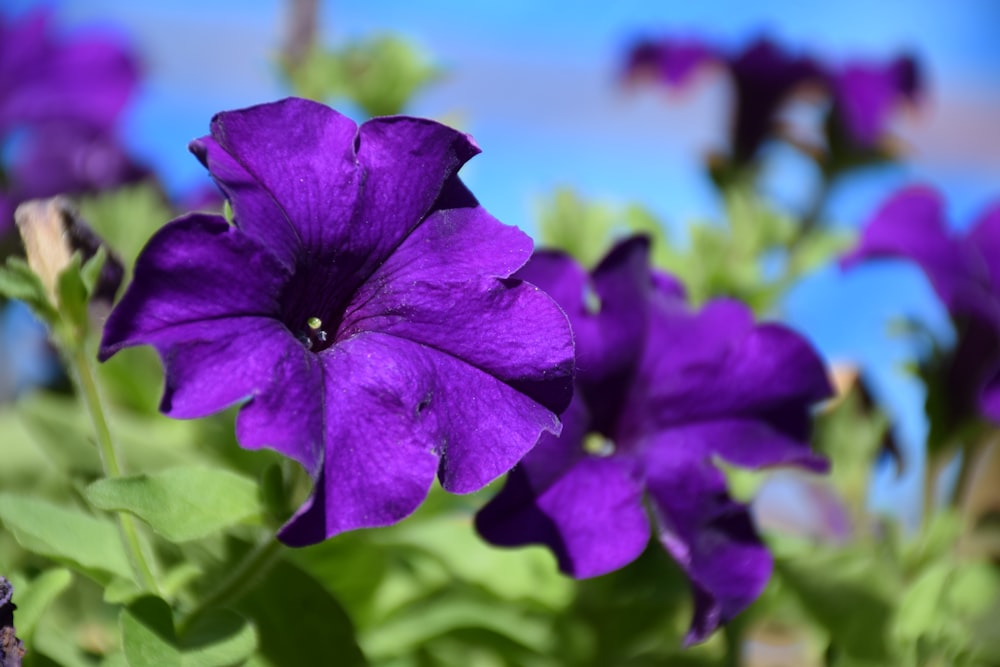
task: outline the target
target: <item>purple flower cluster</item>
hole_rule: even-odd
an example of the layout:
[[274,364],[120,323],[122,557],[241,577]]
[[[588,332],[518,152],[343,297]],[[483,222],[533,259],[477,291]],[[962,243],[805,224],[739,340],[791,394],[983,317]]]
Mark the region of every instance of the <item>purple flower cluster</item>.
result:
[[0,15],[0,146],[5,145],[11,159],[0,168],[0,233],[11,226],[13,210],[19,202],[32,198],[99,190],[143,177],[147,172],[129,157],[114,134],[114,128],[138,81],[138,67],[133,57],[117,41],[98,36],[60,40],[53,33],[50,13],[41,9],[12,20]]
[[270,447],[299,462],[316,481],[314,493],[282,530],[280,537],[289,545],[308,545],[349,529],[393,524],[417,509],[437,475],[446,491],[473,492],[510,469],[545,432],[557,433],[572,391],[573,347],[569,323],[552,299],[531,284],[509,277],[529,259],[533,243],[522,231],[502,225],[482,208],[455,174],[479,150],[471,138],[435,122],[405,117],[379,118],[360,125],[324,106],[298,98],[216,115],[209,135],[190,145],[232,204],[234,224],[217,215],[191,214],[169,223],[152,238],[136,263],[133,282],[107,322],[100,354],[105,359],[125,346],[154,345],[165,363],[166,386],[161,409],[175,418],[200,417],[243,402],[236,425],[239,442],[246,448]]
[[713,301],[698,312],[688,307],[678,281],[648,267],[648,242],[640,236],[618,245],[590,276],[565,254],[533,251],[529,237],[489,216],[456,174],[479,149],[468,136],[432,121],[403,117],[376,118],[360,125],[321,104],[294,98],[215,116],[210,134],[190,144],[232,206],[233,220],[197,212],[174,220],[154,235],[136,262],[134,280],[106,323],[100,354],[104,360],[126,346],[153,345],[163,360],[167,381],[160,409],[174,418],[197,418],[239,403],[236,432],[243,448],[272,448],[302,464],[315,481],[314,492],[278,534],[289,545],[309,545],[350,529],[393,524],[417,509],[436,476],[448,492],[474,492],[517,465],[503,490],[477,517],[479,531],[500,545],[547,544],[567,574],[589,578],[634,561],[650,539],[650,524],[643,503],[648,496],[659,539],[691,579],[697,607],[688,641],[699,641],[747,606],[765,586],[772,564],[744,506],[730,499],[715,459],[751,468],[789,464],[822,471],[827,464],[807,447],[810,409],[831,393],[823,365],[806,341],[781,325],[755,325],[747,307],[729,300]]
[[986,209],[965,233],[951,231],[946,223],[944,202],[938,193],[928,187],[917,186],[904,189],[889,198],[866,224],[857,248],[843,260],[844,267],[852,267],[863,261],[882,258],[898,258],[911,260],[919,266],[948,310],[956,326],[957,341],[942,378],[947,404],[941,417],[954,426],[978,413],[995,423],[1000,423],[1000,202]]
[[824,366],[808,343],[789,329],[775,324],[755,325],[748,307],[730,300],[716,300],[695,311],[686,304],[681,286],[671,276],[649,270],[647,240],[637,236],[616,246],[589,276],[570,256],[557,252],[538,252],[517,276],[545,288],[568,313],[576,337],[577,369],[575,397],[563,417],[563,434],[547,434],[511,473],[504,489],[477,515],[477,528],[486,539],[498,545],[547,544],[564,572],[575,577],[591,577],[612,571],[635,560],[647,545],[651,532],[645,502],[649,503],[657,537],[691,580],[696,611],[687,642],[699,642],[758,597],[770,575],[771,557],[757,535],[746,508],[730,498],[716,460],[743,467],[793,465],[823,472],[827,462],[809,449],[808,440],[811,407],[832,394]]
[[777,114],[792,96],[811,87],[825,90],[832,99],[833,118],[843,130],[841,134],[858,150],[872,150],[884,137],[892,113],[899,104],[914,101],[920,91],[919,74],[914,60],[906,55],[888,63],[855,62],[836,68],[824,66],[808,56],[789,53],[768,39],[759,39],[740,51],[731,53],[696,40],[667,38],[658,40],[642,40],[632,47],[626,60],[625,77],[629,80],[652,79],[671,88],[684,86],[705,65],[717,65],[728,71],[734,90],[734,109],[731,132],[731,157],[736,164],[747,164],[753,161],[768,138],[772,137]]

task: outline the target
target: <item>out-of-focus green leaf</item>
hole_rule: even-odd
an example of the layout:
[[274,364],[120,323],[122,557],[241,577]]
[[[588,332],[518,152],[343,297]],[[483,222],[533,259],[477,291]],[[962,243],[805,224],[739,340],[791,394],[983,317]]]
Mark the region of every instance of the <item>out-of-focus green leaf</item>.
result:
[[35,274],[24,260],[18,257],[12,256],[7,258],[6,264],[0,268],[0,295],[25,302],[42,321],[47,322],[51,325],[57,321],[58,316],[39,277]]
[[118,252],[129,275],[140,250],[152,234],[171,218],[171,212],[162,194],[152,183],[144,182],[81,199],[79,205],[80,216],[87,220],[94,230],[113,249]]
[[157,597],[147,596],[135,601],[122,611],[120,618],[123,651],[129,667],[163,666],[192,667],[224,667],[243,663],[256,649],[257,639],[253,626],[236,613],[226,610],[209,610],[196,620],[179,639],[176,635],[172,612],[166,602]]
[[69,570],[59,568],[46,571],[29,581],[19,578],[12,578],[16,593],[17,614],[16,623],[17,632],[21,639],[29,643],[38,622],[49,606],[68,588],[72,581],[72,575]]
[[775,558],[775,571],[813,618],[829,632],[832,644],[838,652],[859,660],[870,660],[890,664],[891,648],[889,641],[889,630],[898,590],[898,577],[880,561],[865,550],[824,551],[817,548],[814,552],[794,558]]
[[377,533],[373,538],[387,545],[416,547],[435,557],[445,569],[447,575],[482,587],[501,600],[531,600],[556,609],[564,608],[570,601],[573,591],[572,581],[559,573],[550,552],[542,547],[532,547],[514,550],[492,547],[477,536],[470,517],[443,516],[424,520],[403,523],[393,529]]
[[416,93],[441,76],[441,71],[429,63],[427,56],[408,41],[393,35],[382,35],[349,43],[336,50],[312,49],[298,66],[285,70],[297,95],[319,100],[341,97],[349,99],[369,116],[395,115],[401,113]]
[[105,584],[111,575],[131,579],[132,574],[115,525],[109,520],[57,505],[41,499],[5,494],[0,494],[0,519],[13,534],[20,545],[26,549],[65,563]]
[[346,667],[367,664],[355,639],[351,621],[337,600],[317,581],[292,564],[280,560],[262,581],[239,599],[233,607],[254,621],[259,633],[259,646],[255,659],[258,663],[281,667],[285,665],[336,665]]
[[262,510],[256,484],[251,480],[226,470],[200,467],[171,468],[157,473],[99,480],[86,488],[86,498],[95,506],[102,510],[130,512],[149,524],[155,531],[172,541],[179,542],[201,538],[261,514]]
[[540,239],[543,247],[563,250],[573,256],[586,267],[593,267],[609,249],[609,243],[615,227],[616,212],[609,206],[588,201],[569,188],[559,188],[548,199],[542,201],[538,214]]
[[993,566],[983,563],[954,564],[946,559],[932,564],[917,577],[904,593],[899,604],[899,611],[893,630],[895,638],[911,655],[918,656],[920,664],[943,660],[950,664],[993,665],[1000,657],[1000,639],[996,635],[996,619],[1000,609],[1000,575]]
[[58,307],[65,321],[72,327],[68,333],[68,342],[75,344],[81,344],[88,328],[88,307],[89,295],[81,274],[81,258],[80,254],[75,254],[67,267],[59,273],[56,284],[56,289],[58,300]]
[[130,667],[140,667],[155,665],[165,667],[181,667],[182,663],[181,651],[177,645],[172,612],[166,602],[159,598],[146,595],[122,610],[120,618],[123,651]]

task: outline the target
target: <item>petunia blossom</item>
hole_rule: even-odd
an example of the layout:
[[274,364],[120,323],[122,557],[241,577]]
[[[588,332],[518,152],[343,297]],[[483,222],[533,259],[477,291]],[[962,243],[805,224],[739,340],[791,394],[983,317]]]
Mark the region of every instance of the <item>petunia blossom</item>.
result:
[[665,38],[657,41],[643,40],[634,46],[627,59],[625,77],[630,78],[640,77],[651,72],[659,73],[657,78],[670,87],[684,86],[701,66],[715,64],[728,71],[734,88],[734,109],[731,118],[731,144],[732,158],[738,165],[751,162],[770,135],[778,112],[782,105],[795,91],[808,82],[821,81],[823,76],[819,67],[809,58],[787,52],[770,40],[762,38],[753,42],[741,51],[733,53],[690,39]]
[[687,643],[701,641],[749,605],[762,591],[771,573],[772,559],[756,532],[746,507],[730,498],[716,460],[743,467],[794,465],[821,472],[828,464],[807,445],[811,407],[831,394],[822,360],[802,337],[778,324],[755,325],[750,309],[733,300],[714,300],[698,311],[687,307],[680,284],[669,275],[649,270],[647,240],[636,236],[617,245],[589,276],[571,257],[559,252],[540,252],[516,275],[547,290],[567,312],[576,335],[577,357],[576,393],[563,418],[563,434],[548,434],[509,475],[505,487],[477,514],[477,528],[490,543],[507,546],[541,543],[552,550],[562,571],[579,579],[608,573],[635,560],[649,543],[651,519],[659,540],[691,580],[695,609]]
[[888,123],[894,111],[903,103],[913,104],[917,102],[922,86],[920,73],[915,59],[909,56],[901,56],[887,63],[869,62],[852,62],[828,74],[828,83],[833,95],[833,111],[842,127],[844,136],[859,148],[872,149],[886,136]]
[[573,346],[568,320],[551,298],[534,285],[509,277],[531,257],[531,238],[487,214],[457,176],[458,169],[479,150],[470,137],[432,121],[407,117],[376,118],[360,125],[319,103],[293,98],[214,116],[209,134],[190,145],[232,205],[233,225],[220,216],[194,213],[172,221],[154,235],[137,260],[132,283],[106,323],[100,354],[103,360],[128,345],[154,345],[163,360],[166,382],[161,411],[176,418],[202,417],[239,402],[236,436],[245,449],[271,448],[299,462],[315,480],[314,492],[278,534],[289,545],[307,545],[351,529],[394,524],[421,504],[436,475],[446,491],[465,493],[477,490],[512,467],[546,433],[560,433],[558,414],[567,406],[572,392]]
[[[829,150],[871,150],[884,138],[891,115],[900,104],[916,102],[922,86],[917,62],[911,56],[902,56],[886,63],[858,61],[839,66],[820,62],[806,55],[796,54],[765,38],[758,39],[740,51],[734,52],[693,39],[669,37],[657,40],[641,40],[631,48],[626,58],[625,78],[631,80],[652,78],[673,89],[686,85],[697,71],[707,65],[719,66],[728,72],[734,89],[734,107],[731,119],[731,157],[738,166],[751,163],[769,138],[773,136],[778,114],[790,99],[807,88],[824,89],[831,101],[831,110],[839,132],[831,141],[846,142],[844,146],[829,146]],[[838,154],[838,159],[849,158]]]
[[956,345],[941,372],[945,398],[944,413],[937,416],[950,428],[979,413],[995,423],[1000,423],[1000,202],[988,207],[966,232],[951,231],[946,222],[944,201],[935,190],[922,186],[912,186],[897,192],[882,205],[864,227],[858,247],[842,260],[842,265],[849,268],[868,260],[884,258],[909,259],[919,266],[948,310],[955,324],[957,335]]
[[118,39],[100,35],[58,36],[52,28],[50,12],[39,9],[12,20],[0,14],[0,145],[4,145],[4,162],[0,167],[0,233],[12,225],[12,213],[17,204],[28,199],[96,191],[144,178],[148,173],[127,154],[114,130],[137,84],[139,70],[136,60]]

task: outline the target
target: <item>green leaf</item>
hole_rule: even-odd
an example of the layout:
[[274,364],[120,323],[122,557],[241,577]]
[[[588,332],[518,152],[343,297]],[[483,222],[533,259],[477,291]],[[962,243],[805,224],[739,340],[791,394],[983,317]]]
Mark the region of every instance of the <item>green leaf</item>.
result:
[[32,580],[26,581],[18,578],[14,580],[16,595],[17,612],[16,625],[18,635],[24,640],[30,643],[30,639],[38,622],[51,604],[61,593],[67,589],[72,581],[72,573],[68,570],[59,568],[46,571]]
[[87,487],[85,495],[94,506],[105,510],[130,512],[149,524],[156,532],[175,543],[202,538],[261,514],[262,510],[256,483],[246,478],[225,470],[200,467],[170,468],[158,473],[100,480]]
[[235,608],[255,622],[260,634],[259,658],[277,667],[285,665],[335,665],[342,667],[367,664],[356,641],[351,621],[337,600],[317,581],[296,567],[284,561],[279,561],[260,584],[253,588],[236,603]]
[[885,664],[890,664],[889,626],[897,593],[894,585],[897,579],[866,550],[850,551],[823,551],[817,550],[795,558],[775,558],[775,570],[782,582],[790,588],[806,610],[830,633],[832,643],[836,650],[855,659],[881,661]]
[[113,576],[131,579],[132,573],[116,527],[112,521],[53,504],[45,500],[0,493],[0,519],[13,534],[18,543],[26,549],[65,563],[104,584]]
[[182,654],[177,644],[171,608],[162,599],[152,596],[146,596],[134,602],[122,611],[120,617],[123,651],[130,667],[140,667],[155,665],[162,667],[182,667]]
[[89,323],[87,306],[89,299],[88,292],[81,274],[81,256],[77,253],[73,257],[69,264],[58,276],[56,288],[59,310],[74,329],[71,333],[73,341],[81,340],[87,329]]
[[98,248],[95,254],[83,264],[80,273],[83,283],[89,296],[93,295],[95,288],[100,277],[100,273],[107,259],[107,248],[102,244]]
[[257,647],[256,633],[252,625],[236,613],[228,610],[211,610],[203,614],[179,639],[176,633],[171,609],[164,600],[153,596],[147,596],[135,601],[122,611],[120,618],[123,652],[130,667],[143,667],[150,665],[169,667],[221,667],[243,663]]
[[58,318],[56,311],[49,299],[40,279],[23,259],[11,256],[7,258],[6,266],[0,267],[0,294],[12,299],[20,300],[29,305],[39,318],[50,324],[54,323]]

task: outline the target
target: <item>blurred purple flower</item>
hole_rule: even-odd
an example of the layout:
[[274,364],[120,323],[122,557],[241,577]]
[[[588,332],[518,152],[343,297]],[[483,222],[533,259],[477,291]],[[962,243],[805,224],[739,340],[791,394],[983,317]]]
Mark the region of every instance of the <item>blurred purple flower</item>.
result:
[[116,40],[101,36],[82,36],[66,39],[58,38],[51,28],[51,18],[48,10],[37,10],[13,20],[0,15],[0,142],[10,154],[10,162],[0,167],[6,174],[0,181],[6,191],[0,204],[0,232],[11,224],[11,212],[18,202],[31,198],[99,190],[143,177],[147,173],[126,155],[114,134],[116,124],[138,81],[139,69],[133,56]]
[[841,261],[845,269],[870,259],[889,258],[909,259],[920,267],[951,315],[957,330],[956,346],[942,371],[947,414],[940,416],[950,424],[956,424],[977,412],[1000,424],[1000,202],[989,207],[965,233],[949,231],[945,219],[944,202],[937,192],[927,187],[915,186],[901,190],[882,205],[864,227],[858,247]]
[[752,43],[741,52],[732,54],[696,41],[666,38],[657,42],[642,41],[628,55],[626,78],[636,78],[652,71],[658,72],[658,79],[669,86],[684,86],[700,65],[717,64],[728,70],[734,89],[734,110],[731,120],[731,141],[732,159],[738,164],[746,164],[752,161],[760,148],[771,134],[778,110],[792,93],[807,82],[822,80],[822,71],[811,59],[785,52],[771,41],[763,38]]
[[446,491],[465,493],[477,490],[512,467],[545,432],[559,433],[558,413],[568,405],[572,389],[573,345],[568,320],[551,298],[534,286],[508,277],[530,258],[532,240],[516,228],[504,226],[482,209],[456,175],[461,165],[480,151],[470,137],[432,121],[405,117],[374,118],[361,126],[323,105],[295,98],[215,116],[210,134],[190,145],[232,204],[234,225],[217,215],[191,214],[169,223],[152,238],[136,262],[134,281],[106,323],[100,355],[103,360],[127,345],[152,344],[163,358],[167,382],[160,409],[174,418],[200,417],[243,402],[236,425],[239,443],[250,450],[267,446],[298,461],[317,480],[313,494],[279,533],[286,544],[307,545],[347,530],[395,523],[417,509],[437,475]]
[[728,497],[724,477],[714,464],[716,457],[733,465],[753,468],[790,464],[822,472],[827,462],[809,450],[810,407],[832,393],[822,362],[804,339],[778,324],[755,325],[748,308],[731,300],[715,300],[696,312],[687,307],[679,283],[667,274],[649,272],[647,240],[637,236],[616,246],[590,276],[566,254],[540,251],[517,276],[545,288],[565,309],[573,326],[577,349],[576,393],[563,418],[563,435],[547,435],[510,474],[504,488],[477,516],[477,528],[487,540],[506,547],[540,542],[553,550],[564,573],[580,578],[606,574],[635,560],[647,545],[651,530],[642,499],[648,495],[659,539],[691,580],[696,608],[687,643],[700,641],[751,603],[763,590],[771,571],[771,557],[757,535],[746,507]]
[[872,149],[884,137],[891,113],[904,101],[915,102],[922,86],[916,60],[906,55],[886,64],[855,62],[839,68],[822,65],[805,56],[792,54],[768,39],[758,39],[739,53],[730,53],[695,40],[667,38],[658,41],[644,40],[637,43],[627,55],[625,75],[629,80],[652,78],[670,87],[685,86],[701,66],[708,64],[719,65],[728,71],[734,87],[734,108],[731,131],[732,159],[739,165],[751,163],[768,138],[773,135],[777,115],[787,100],[810,83],[828,91],[832,99],[834,113],[848,142],[864,149]]
[[888,123],[893,112],[904,102],[916,103],[921,89],[920,75],[916,61],[911,56],[903,56],[887,64],[860,62],[851,63],[829,74],[829,86],[832,91],[834,112],[844,128],[846,137],[863,149],[872,149],[886,136]]

